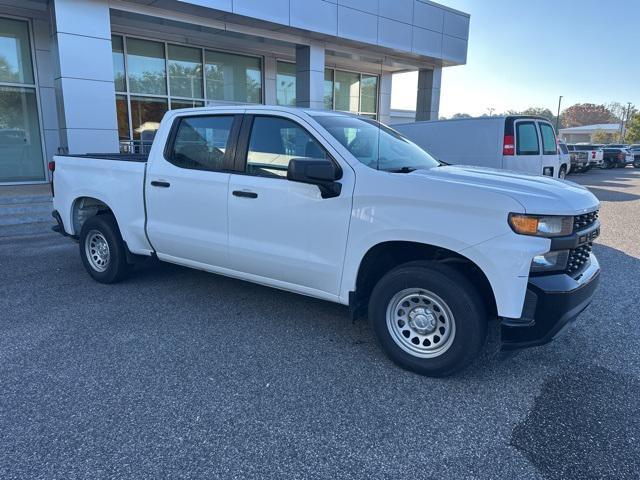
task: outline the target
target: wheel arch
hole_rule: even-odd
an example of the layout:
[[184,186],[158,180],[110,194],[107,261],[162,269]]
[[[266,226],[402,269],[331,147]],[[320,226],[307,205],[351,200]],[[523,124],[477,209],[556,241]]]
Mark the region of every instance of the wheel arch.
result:
[[431,260],[451,266],[469,278],[472,284],[476,286],[489,314],[495,315],[497,310],[495,293],[488,278],[481,268],[471,259],[450,249],[435,245],[411,241],[383,241],[370,247],[363,257],[358,267],[355,282],[355,289],[349,293],[349,306],[354,318],[366,315],[368,300],[375,285],[384,275],[392,269],[402,264],[418,260]]
[[87,219],[95,215],[112,213],[115,216],[113,209],[105,201],[90,195],[83,195],[81,196],[77,196],[71,203],[70,219],[71,223],[71,227],[75,236],[79,235],[83,224],[85,223]]

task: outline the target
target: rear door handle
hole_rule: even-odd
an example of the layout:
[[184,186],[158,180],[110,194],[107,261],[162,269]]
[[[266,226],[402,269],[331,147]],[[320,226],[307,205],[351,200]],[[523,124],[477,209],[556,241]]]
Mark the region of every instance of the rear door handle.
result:
[[251,198],[257,198],[258,194],[254,192],[248,191],[237,191],[237,190],[232,192],[233,195],[238,197]]
[[165,181],[161,181],[156,180],[152,181],[151,180],[151,185],[157,187],[161,187],[166,188],[170,187],[170,183]]

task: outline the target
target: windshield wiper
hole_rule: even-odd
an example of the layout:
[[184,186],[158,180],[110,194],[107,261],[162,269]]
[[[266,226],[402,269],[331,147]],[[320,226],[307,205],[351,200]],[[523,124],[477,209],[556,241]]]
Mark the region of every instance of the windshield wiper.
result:
[[387,171],[393,173],[409,173],[414,171],[417,169],[414,167],[405,166],[397,168],[384,169],[384,171]]

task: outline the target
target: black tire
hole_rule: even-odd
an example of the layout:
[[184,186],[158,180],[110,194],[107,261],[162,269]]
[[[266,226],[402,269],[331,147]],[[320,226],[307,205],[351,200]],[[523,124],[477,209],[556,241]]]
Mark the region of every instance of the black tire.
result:
[[561,179],[565,179],[567,175],[567,167],[564,165],[562,165],[559,171],[559,174],[558,178]]
[[640,163],[634,163],[634,168],[639,168],[640,170]]
[[[117,223],[113,215],[109,214],[104,214],[91,217],[85,221],[81,229],[79,240],[80,255],[84,266],[93,279],[101,283],[109,284],[118,282],[125,278],[131,269],[131,265],[127,263],[126,256],[126,248],[121,236]],[[91,254],[87,243],[90,242],[89,235],[94,239],[96,238],[100,239],[100,235],[105,239],[108,247],[108,259],[103,266],[103,270],[96,266],[96,261],[89,258]]]
[[[369,319],[377,339],[385,353],[398,365],[408,370],[424,375],[438,377],[448,376],[466,367],[480,352],[485,342],[488,322],[485,306],[477,291],[466,277],[451,267],[433,261],[415,261],[398,266],[382,277],[374,288],[369,301]],[[408,288],[416,288],[430,294],[434,294],[444,302],[452,315],[454,327],[454,335],[448,348],[436,356],[426,358],[407,352],[394,337],[387,322],[387,309],[391,310],[390,302]],[[388,321],[393,325],[396,320]]]

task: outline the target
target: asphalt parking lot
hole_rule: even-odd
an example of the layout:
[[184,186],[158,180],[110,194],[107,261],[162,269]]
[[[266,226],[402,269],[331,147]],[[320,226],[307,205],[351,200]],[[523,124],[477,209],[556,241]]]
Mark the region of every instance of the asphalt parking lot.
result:
[[629,168],[574,175],[568,179],[587,185],[601,200],[602,234],[595,249],[603,269],[601,285],[594,302],[566,334],[549,345],[504,357],[497,354],[497,325],[493,325],[490,342],[482,358],[460,375],[446,379],[424,378],[395,367],[378,349],[366,321],[350,322],[345,307],[171,265],[146,266],[124,283],[108,286],[93,282],[82,268],[76,244],[44,229],[35,234],[0,236],[0,479],[312,478],[383,478],[628,479],[640,476],[640,211],[640,170]]

